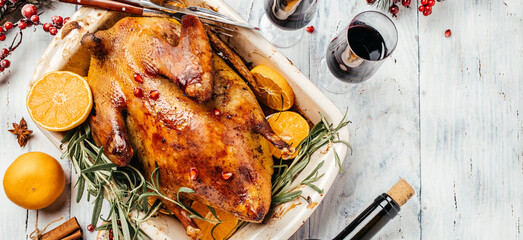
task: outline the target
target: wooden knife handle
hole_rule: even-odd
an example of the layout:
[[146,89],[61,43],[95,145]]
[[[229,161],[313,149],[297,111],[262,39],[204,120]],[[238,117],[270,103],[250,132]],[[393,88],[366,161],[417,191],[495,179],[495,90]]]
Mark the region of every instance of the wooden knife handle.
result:
[[109,0],[57,0],[61,2],[74,4],[87,6],[100,8],[103,9],[116,11],[128,13],[133,14],[142,15],[143,13],[143,8],[141,7],[131,5],[115,1]]

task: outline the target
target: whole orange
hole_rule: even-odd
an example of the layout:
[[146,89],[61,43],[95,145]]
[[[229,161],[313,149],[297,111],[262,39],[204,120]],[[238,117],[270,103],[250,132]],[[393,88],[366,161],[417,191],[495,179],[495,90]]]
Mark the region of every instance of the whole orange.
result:
[[65,184],[65,176],[62,168],[58,161],[49,155],[41,152],[30,152],[21,155],[9,166],[4,175],[3,184],[4,190],[8,198],[13,202],[21,207],[28,209],[39,209],[47,207],[57,199],[63,191]]

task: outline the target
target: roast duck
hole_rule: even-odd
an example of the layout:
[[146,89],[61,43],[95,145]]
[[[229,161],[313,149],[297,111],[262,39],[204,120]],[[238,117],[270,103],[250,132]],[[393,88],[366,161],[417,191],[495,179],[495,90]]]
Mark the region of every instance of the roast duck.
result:
[[[274,133],[265,119],[264,114],[248,84],[219,57],[214,53],[205,28],[197,17],[186,16],[179,22],[166,18],[123,18],[110,29],[86,34],[82,40],[82,45],[90,50],[91,56],[88,80],[93,92],[95,108],[89,120],[96,145],[103,146],[104,153],[116,164],[122,166],[136,162],[148,177],[158,165],[161,189],[169,198],[176,199],[177,190],[181,187],[192,188],[196,193],[183,195],[183,197],[229,212],[241,220],[252,222],[261,222],[269,210],[271,198],[272,157],[269,150],[269,142],[288,153],[294,151]],[[174,213],[185,227],[189,234],[194,236],[197,227],[181,208],[175,207]]]

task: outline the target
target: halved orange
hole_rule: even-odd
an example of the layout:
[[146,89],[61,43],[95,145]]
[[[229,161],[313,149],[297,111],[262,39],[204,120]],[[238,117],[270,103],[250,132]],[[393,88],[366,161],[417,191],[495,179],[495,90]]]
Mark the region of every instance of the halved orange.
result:
[[[200,240],[214,240],[212,239],[221,240],[226,239],[232,235],[236,231],[238,223],[238,219],[232,215],[226,212],[219,209],[215,209],[217,215],[220,221],[223,221],[212,232],[212,228],[217,224],[212,222],[196,219],[194,219],[203,234],[203,238]],[[197,201],[193,201],[192,208],[206,219],[217,220],[207,206]]]
[[[308,135],[310,130],[309,125],[306,119],[299,114],[295,112],[290,111],[281,112],[275,113],[269,116],[267,120],[275,133],[285,142],[296,148]],[[271,143],[271,152],[275,158],[282,158],[281,150],[275,147]],[[296,149],[296,152],[292,156],[284,159],[288,159],[296,157],[299,149]]]
[[28,94],[27,99],[27,108],[30,115],[34,122],[47,130],[56,131],[64,131],[72,129],[83,123],[87,118],[91,110],[93,104],[93,100],[91,90],[86,80],[79,75],[72,72],[64,71],[56,71],[47,73],[43,76],[33,85]]
[[290,109],[294,104],[295,96],[293,90],[283,76],[273,69],[265,65],[259,65],[254,68],[251,71],[255,78],[259,92],[262,96],[259,96],[260,100],[267,106],[273,109],[280,111],[284,111]]

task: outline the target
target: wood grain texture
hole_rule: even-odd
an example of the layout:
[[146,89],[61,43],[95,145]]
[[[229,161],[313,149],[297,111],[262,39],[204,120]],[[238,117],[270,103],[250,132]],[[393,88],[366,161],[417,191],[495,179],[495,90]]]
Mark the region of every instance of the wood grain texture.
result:
[[[344,169],[318,209],[291,239],[331,239],[351,221],[379,194],[386,191],[402,176],[414,187],[417,195],[405,205],[399,215],[380,232],[376,239],[522,239],[523,194],[523,122],[519,115],[523,107],[523,2],[519,0],[489,1],[485,0],[465,1],[449,1],[436,4],[432,15],[426,18],[415,11],[402,8],[395,22],[399,33],[399,43],[395,52],[369,81],[355,85],[346,85],[346,94],[334,94],[322,89],[342,110],[349,109],[351,142],[356,151],[345,160]],[[59,159],[61,154],[36,128],[25,110],[25,93],[35,65],[52,37],[39,30],[24,35],[22,46],[10,58],[14,64],[0,77],[0,178],[12,161],[21,154],[30,151],[43,151]],[[293,47],[281,50],[300,70],[319,86],[334,79],[320,75],[328,70],[318,67],[328,44],[358,12],[374,9],[361,0],[320,0],[316,15],[311,23],[317,30],[312,34],[305,33],[301,41]],[[90,222],[93,205],[84,198],[80,203],[75,203],[76,190],[71,187],[77,180],[67,160],[60,160],[68,179],[68,185],[59,200],[50,207],[39,211],[39,223],[40,229],[55,218],[76,216],[84,229]],[[27,239],[34,226],[36,211],[28,211],[15,206],[0,190],[1,215],[10,217],[0,218],[0,239]],[[256,25],[263,12],[263,1],[249,0],[225,0],[252,24]],[[12,134],[8,133],[11,123],[19,121],[24,116],[30,128],[37,130],[26,148],[19,148]],[[54,9],[47,9],[40,19],[49,19],[53,15],[69,16],[75,11],[74,5],[54,4]],[[452,37],[444,38],[445,29],[452,29]],[[87,239],[94,239],[96,234],[85,231]]]
[[[420,18],[420,43],[431,47],[420,47],[421,132],[422,214],[423,237],[427,239],[521,239],[521,219],[523,215],[523,169],[522,154],[523,143],[520,137],[523,125],[519,115],[523,107],[522,86],[523,35],[522,30],[523,5],[522,1],[495,1],[477,0],[472,3],[463,1],[447,1],[436,9],[430,18]],[[452,36],[447,39],[442,36],[447,28],[452,30]]]

